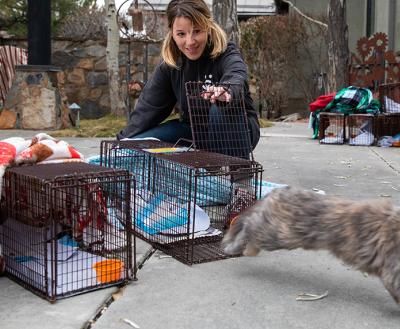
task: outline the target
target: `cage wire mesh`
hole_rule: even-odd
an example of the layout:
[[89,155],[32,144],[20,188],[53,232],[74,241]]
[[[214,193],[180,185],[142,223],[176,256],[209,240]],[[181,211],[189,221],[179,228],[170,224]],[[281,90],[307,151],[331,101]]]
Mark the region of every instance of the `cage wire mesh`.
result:
[[2,231],[3,251],[7,265],[7,275],[36,294],[51,301],[81,293],[121,283],[130,279],[136,274],[135,238],[132,234],[132,223],[130,205],[134,183],[131,174],[126,170],[105,168],[84,163],[64,163],[15,167],[6,170],[4,178],[4,195],[2,203],[3,224]]
[[228,227],[232,218],[252,204],[261,194],[262,166],[254,161],[186,147],[179,147],[167,143],[152,141],[101,141],[101,164],[110,167],[127,169],[133,173],[136,179],[135,204],[135,220],[133,227],[136,236],[149,243],[154,247],[182,262],[189,265],[230,257],[224,254],[220,245],[223,235],[224,229]]
[[400,82],[396,83],[383,84],[379,86],[379,96],[382,106],[383,112],[386,113],[390,113],[394,114],[395,113],[400,114]]
[[230,102],[220,101],[213,103],[203,97],[210,86],[203,82],[187,82],[185,85],[193,140],[195,148],[246,159],[253,159],[249,127],[244,102],[242,87],[238,85],[222,83],[215,85],[215,87],[220,87],[231,95]]
[[[378,144],[382,143],[384,145],[400,146],[400,82],[396,83],[384,84],[379,86],[379,93],[382,106],[384,112],[376,117],[376,136],[378,140]],[[389,144],[385,143],[385,140],[389,141],[392,140]]]
[[343,144],[346,138],[345,133],[345,117],[343,113],[333,113],[323,112],[319,114],[319,125],[318,129],[319,129],[318,139],[321,144]]
[[395,113],[385,113],[378,115],[376,118],[376,134],[378,139],[387,136],[393,137],[399,134],[400,134],[400,112],[399,114]]
[[349,114],[347,118],[347,128],[348,132],[346,134],[348,137],[348,141],[349,145],[368,146],[374,144],[375,140],[375,116],[371,114]]

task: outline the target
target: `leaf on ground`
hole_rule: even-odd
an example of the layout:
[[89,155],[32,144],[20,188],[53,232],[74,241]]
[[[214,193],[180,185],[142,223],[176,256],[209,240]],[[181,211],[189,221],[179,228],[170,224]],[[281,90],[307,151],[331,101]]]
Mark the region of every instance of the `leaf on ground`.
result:
[[327,291],[320,295],[316,294],[304,293],[300,293],[296,298],[297,301],[313,301],[322,299],[328,296],[328,291]]

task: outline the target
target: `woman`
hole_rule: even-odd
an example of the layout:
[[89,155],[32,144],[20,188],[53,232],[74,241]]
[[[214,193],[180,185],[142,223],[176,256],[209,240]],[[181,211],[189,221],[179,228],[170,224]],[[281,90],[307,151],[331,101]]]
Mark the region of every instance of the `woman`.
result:
[[[152,77],[146,84],[130,117],[126,128],[116,135],[118,139],[129,138],[155,137],[167,142],[175,143],[181,138],[192,139],[187,100],[185,90],[185,81],[206,81],[211,84],[203,95],[204,99],[210,99],[210,103],[230,101],[232,95],[221,87],[213,87],[213,83],[225,83],[238,84],[243,87],[245,105],[248,119],[252,149],[256,146],[260,136],[258,120],[250,94],[247,79],[247,70],[241,54],[233,43],[228,43],[225,32],[213,20],[209,8],[203,0],[173,0],[168,4],[166,12],[169,30],[163,44],[161,55],[163,60],[157,67]],[[180,118],[162,123],[171,113],[174,107],[179,108]]]

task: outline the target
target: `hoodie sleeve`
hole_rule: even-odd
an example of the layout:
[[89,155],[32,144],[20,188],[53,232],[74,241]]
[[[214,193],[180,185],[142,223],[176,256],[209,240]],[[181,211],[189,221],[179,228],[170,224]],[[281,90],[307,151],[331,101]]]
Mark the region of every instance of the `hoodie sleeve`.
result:
[[219,82],[224,83],[230,83],[234,85],[230,87],[230,91],[235,99],[237,95],[241,89],[244,93],[244,94],[248,115],[253,109],[253,103],[251,99],[248,82],[248,78],[247,67],[240,52],[234,43],[229,42],[226,50],[220,57],[218,61],[219,75]]
[[170,76],[166,63],[160,63],[157,67],[151,79],[146,84],[140,95],[137,103],[134,109],[130,114],[127,126],[116,135],[118,140],[125,138],[131,137],[158,125],[169,116],[176,102],[175,95],[172,88]]
[[231,87],[231,92],[236,99],[235,93],[239,93],[240,88],[244,94],[244,99],[247,115],[251,129],[251,141],[254,149],[260,138],[260,129],[258,120],[253,101],[250,94],[248,79],[247,67],[241,54],[234,43],[229,42],[225,52],[221,55],[219,65],[221,77],[218,81],[225,83],[229,83],[237,85]]
[[220,82],[224,82],[228,83],[237,84],[243,86],[247,85],[248,76],[247,71],[247,67],[240,52],[233,43],[229,43],[227,48],[225,52],[221,55],[220,60],[219,66],[221,74]]

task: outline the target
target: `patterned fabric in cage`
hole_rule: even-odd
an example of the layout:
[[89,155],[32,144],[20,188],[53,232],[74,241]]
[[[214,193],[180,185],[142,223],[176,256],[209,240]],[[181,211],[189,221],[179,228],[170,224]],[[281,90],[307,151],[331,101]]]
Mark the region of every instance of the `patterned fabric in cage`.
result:
[[136,235],[156,248],[189,265],[221,259],[228,258],[223,252],[220,245],[224,231],[233,217],[250,205],[260,196],[262,168],[258,163],[245,159],[184,147],[174,147],[170,144],[151,141],[103,141],[101,145],[101,164],[108,167],[129,169],[135,175],[136,181],[135,202],[133,207],[135,211],[134,231]]
[[349,145],[353,145],[368,146],[374,144],[375,138],[375,116],[371,114],[350,114],[347,118],[348,137],[348,141]]
[[384,113],[395,114],[400,114],[400,82],[395,83],[383,84],[379,86],[379,96],[382,107]]
[[318,139],[321,144],[343,144],[345,141],[345,117],[343,113],[339,113],[321,112],[319,115],[319,130]]
[[249,127],[245,108],[242,88],[238,85],[230,84],[219,84],[218,86],[223,88],[233,96],[229,102],[219,101],[212,103],[201,96],[208,86],[202,82],[187,82],[185,85],[188,104],[193,141],[196,149],[200,149],[246,159],[253,159]]
[[51,301],[92,290],[122,283],[130,279],[136,272],[135,243],[132,234],[132,224],[130,205],[133,181],[130,173],[125,170],[119,170],[81,163],[65,163],[14,167],[10,168],[5,172],[2,205],[3,222],[2,227],[3,252],[6,260],[8,276],[38,295]]

